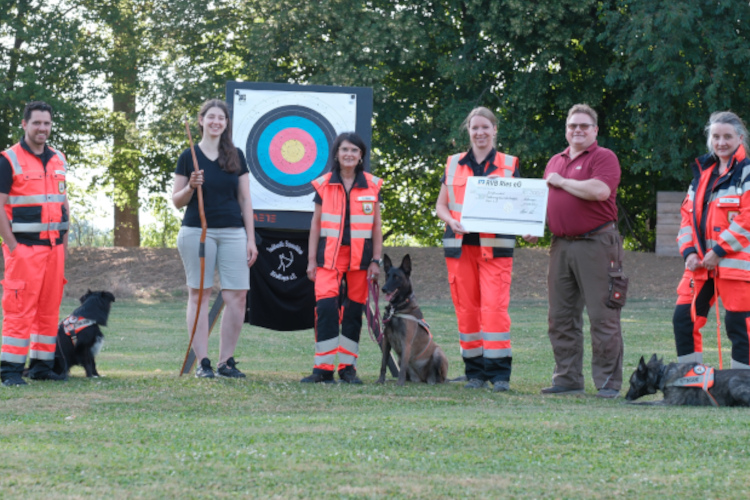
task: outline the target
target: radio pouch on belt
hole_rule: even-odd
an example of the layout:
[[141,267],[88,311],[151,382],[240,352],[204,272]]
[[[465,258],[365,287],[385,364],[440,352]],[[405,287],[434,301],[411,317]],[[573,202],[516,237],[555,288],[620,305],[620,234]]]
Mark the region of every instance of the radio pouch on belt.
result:
[[617,309],[618,308],[623,308],[626,302],[628,284],[629,280],[621,270],[609,271],[609,295],[606,304],[608,307]]

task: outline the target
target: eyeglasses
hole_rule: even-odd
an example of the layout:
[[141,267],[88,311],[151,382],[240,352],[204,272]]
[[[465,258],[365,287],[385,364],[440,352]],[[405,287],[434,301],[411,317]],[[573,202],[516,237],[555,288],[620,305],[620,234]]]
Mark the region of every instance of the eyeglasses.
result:
[[590,128],[595,126],[594,124],[584,123],[571,123],[567,124],[567,129],[571,131],[575,131],[577,127],[582,131],[586,131]]

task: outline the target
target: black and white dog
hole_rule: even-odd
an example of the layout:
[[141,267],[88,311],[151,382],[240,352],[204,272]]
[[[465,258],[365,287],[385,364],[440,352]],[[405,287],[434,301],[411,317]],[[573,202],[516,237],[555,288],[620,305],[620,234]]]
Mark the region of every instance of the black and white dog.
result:
[[54,372],[67,377],[72,366],[79,365],[83,367],[87,377],[98,377],[95,361],[95,357],[101,350],[104,338],[99,326],[106,326],[112,302],[116,301],[114,295],[107,291],[89,291],[80,298],[81,306],[77,308],[66,318],[59,325],[57,337]]

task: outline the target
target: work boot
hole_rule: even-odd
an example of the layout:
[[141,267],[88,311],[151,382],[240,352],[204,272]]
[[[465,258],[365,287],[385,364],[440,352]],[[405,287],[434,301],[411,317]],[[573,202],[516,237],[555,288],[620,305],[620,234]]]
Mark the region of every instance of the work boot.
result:
[[333,376],[333,372],[324,370],[314,369],[312,374],[300,380],[301,383],[318,383],[331,384],[335,383]]
[[24,363],[15,363],[4,361],[0,362],[0,377],[3,386],[11,386],[26,385],[26,382],[23,380],[22,375],[24,367]]
[[338,371],[339,377],[342,383],[355,384],[357,385],[362,384],[362,380],[357,377],[356,370],[353,366],[350,365]]
[[65,375],[58,374],[53,371],[55,361],[51,360],[30,359],[28,377],[33,380],[41,380],[64,381],[66,380]]

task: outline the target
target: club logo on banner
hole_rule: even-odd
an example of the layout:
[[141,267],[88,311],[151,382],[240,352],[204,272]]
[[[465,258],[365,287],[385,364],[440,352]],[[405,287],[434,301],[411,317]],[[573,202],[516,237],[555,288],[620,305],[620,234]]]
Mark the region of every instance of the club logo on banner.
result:
[[281,240],[266,248],[266,252],[275,257],[271,259],[279,263],[269,271],[269,277],[284,282],[297,279],[300,277],[293,271],[296,257],[304,258],[304,250],[301,246],[286,240]]

